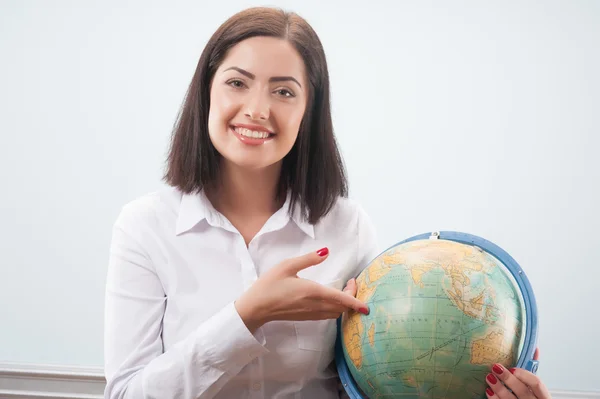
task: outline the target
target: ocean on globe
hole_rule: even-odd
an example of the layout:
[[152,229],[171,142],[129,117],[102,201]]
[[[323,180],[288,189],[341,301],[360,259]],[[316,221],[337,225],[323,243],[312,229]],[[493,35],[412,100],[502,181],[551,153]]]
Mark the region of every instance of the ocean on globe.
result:
[[485,398],[486,376],[495,362],[508,367],[522,367],[535,372],[537,368],[537,361],[532,360],[537,338],[537,311],[531,287],[524,273],[512,257],[495,245],[479,237],[463,233],[443,232],[416,236],[393,246],[374,259],[357,278],[357,298],[366,303],[370,310],[368,315],[353,312],[345,313],[338,322],[338,337],[336,345],[336,364],[346,391],[352,399],[359,398],[446,398],[450,399]]

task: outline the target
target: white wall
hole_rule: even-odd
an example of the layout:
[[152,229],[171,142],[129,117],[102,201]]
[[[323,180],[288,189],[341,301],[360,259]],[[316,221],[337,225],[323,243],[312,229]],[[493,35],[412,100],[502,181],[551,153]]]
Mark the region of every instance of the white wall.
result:
[[[533,283],[541,315],[541,376],[552,389],[600,390],[595,363],[600,353],[600,313],[596,295],[599,278],[600,130],[600,1],[427,2],[357,1],[272,1],[303,14],[320,34],[328,55],[332,83],[335,124],[350,174],[352,195],[364,204],[380,231],[382,248],[414,234],[436,230],[457,230],[479,235],[500,245],[519,261]],[[142,1],[13,1],[0,1],[0,178],[4,186],[0,198],[0,361],[93,366],[102,364],[103,289],[112,223],[124,202],[158,187],[171,127],[203,46],[215,28],[232,13],[258,2]]]

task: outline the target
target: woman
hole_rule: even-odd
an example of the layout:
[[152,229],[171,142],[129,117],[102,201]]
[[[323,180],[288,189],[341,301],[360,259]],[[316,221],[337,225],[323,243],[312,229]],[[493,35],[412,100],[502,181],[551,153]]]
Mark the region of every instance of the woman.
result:
[[136,199],[124,207],[114,226],[106,294],[105,346],[106,398],[338,398],[338,379],[332,365],[336,318],[344,311],[368,312],[366,305],[357,299],[354,277],[379,251],[371,221],[357,204],[347,199],[347,182],[332,127],[327,66],[321,43],[312,28],[300,17],[271,9],[249,9],[230,18],[217,30],[202,53],[172,138],[165,179],[171,188]]

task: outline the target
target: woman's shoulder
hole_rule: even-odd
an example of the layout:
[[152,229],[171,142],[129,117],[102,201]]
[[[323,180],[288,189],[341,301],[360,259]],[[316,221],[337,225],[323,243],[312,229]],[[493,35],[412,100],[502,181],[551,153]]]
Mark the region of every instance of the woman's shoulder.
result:
[[346,197],[339,197],[331,209],[318,223],[323,226],[335,226],[345,230],[359,228],[363,225],[371,225],[371,219],[363,206],[358,200]]
[[170,218],[175,218],[182,198],[182,192],[175,188],[171,187],[166,187],[155,191],[145,193],[126,202],[122,205],[116,220],[115,224],[125,226],[135,225],[137,226],[154,224],[161,219]]

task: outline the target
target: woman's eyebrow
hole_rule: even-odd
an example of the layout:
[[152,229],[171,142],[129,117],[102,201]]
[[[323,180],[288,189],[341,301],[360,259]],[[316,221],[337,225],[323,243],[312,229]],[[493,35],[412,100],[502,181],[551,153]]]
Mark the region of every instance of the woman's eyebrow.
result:
[[[275,82],[292,81],[296,83],[299,87],[302,87],[298,80],[291,76],[278,76],[274,77],[270,77],[269,82]],[[254,80],[256,76],[253,74],[241,68],[234,66],[228,68],[224,71],[234,70],[249,78],[250,79]]]

